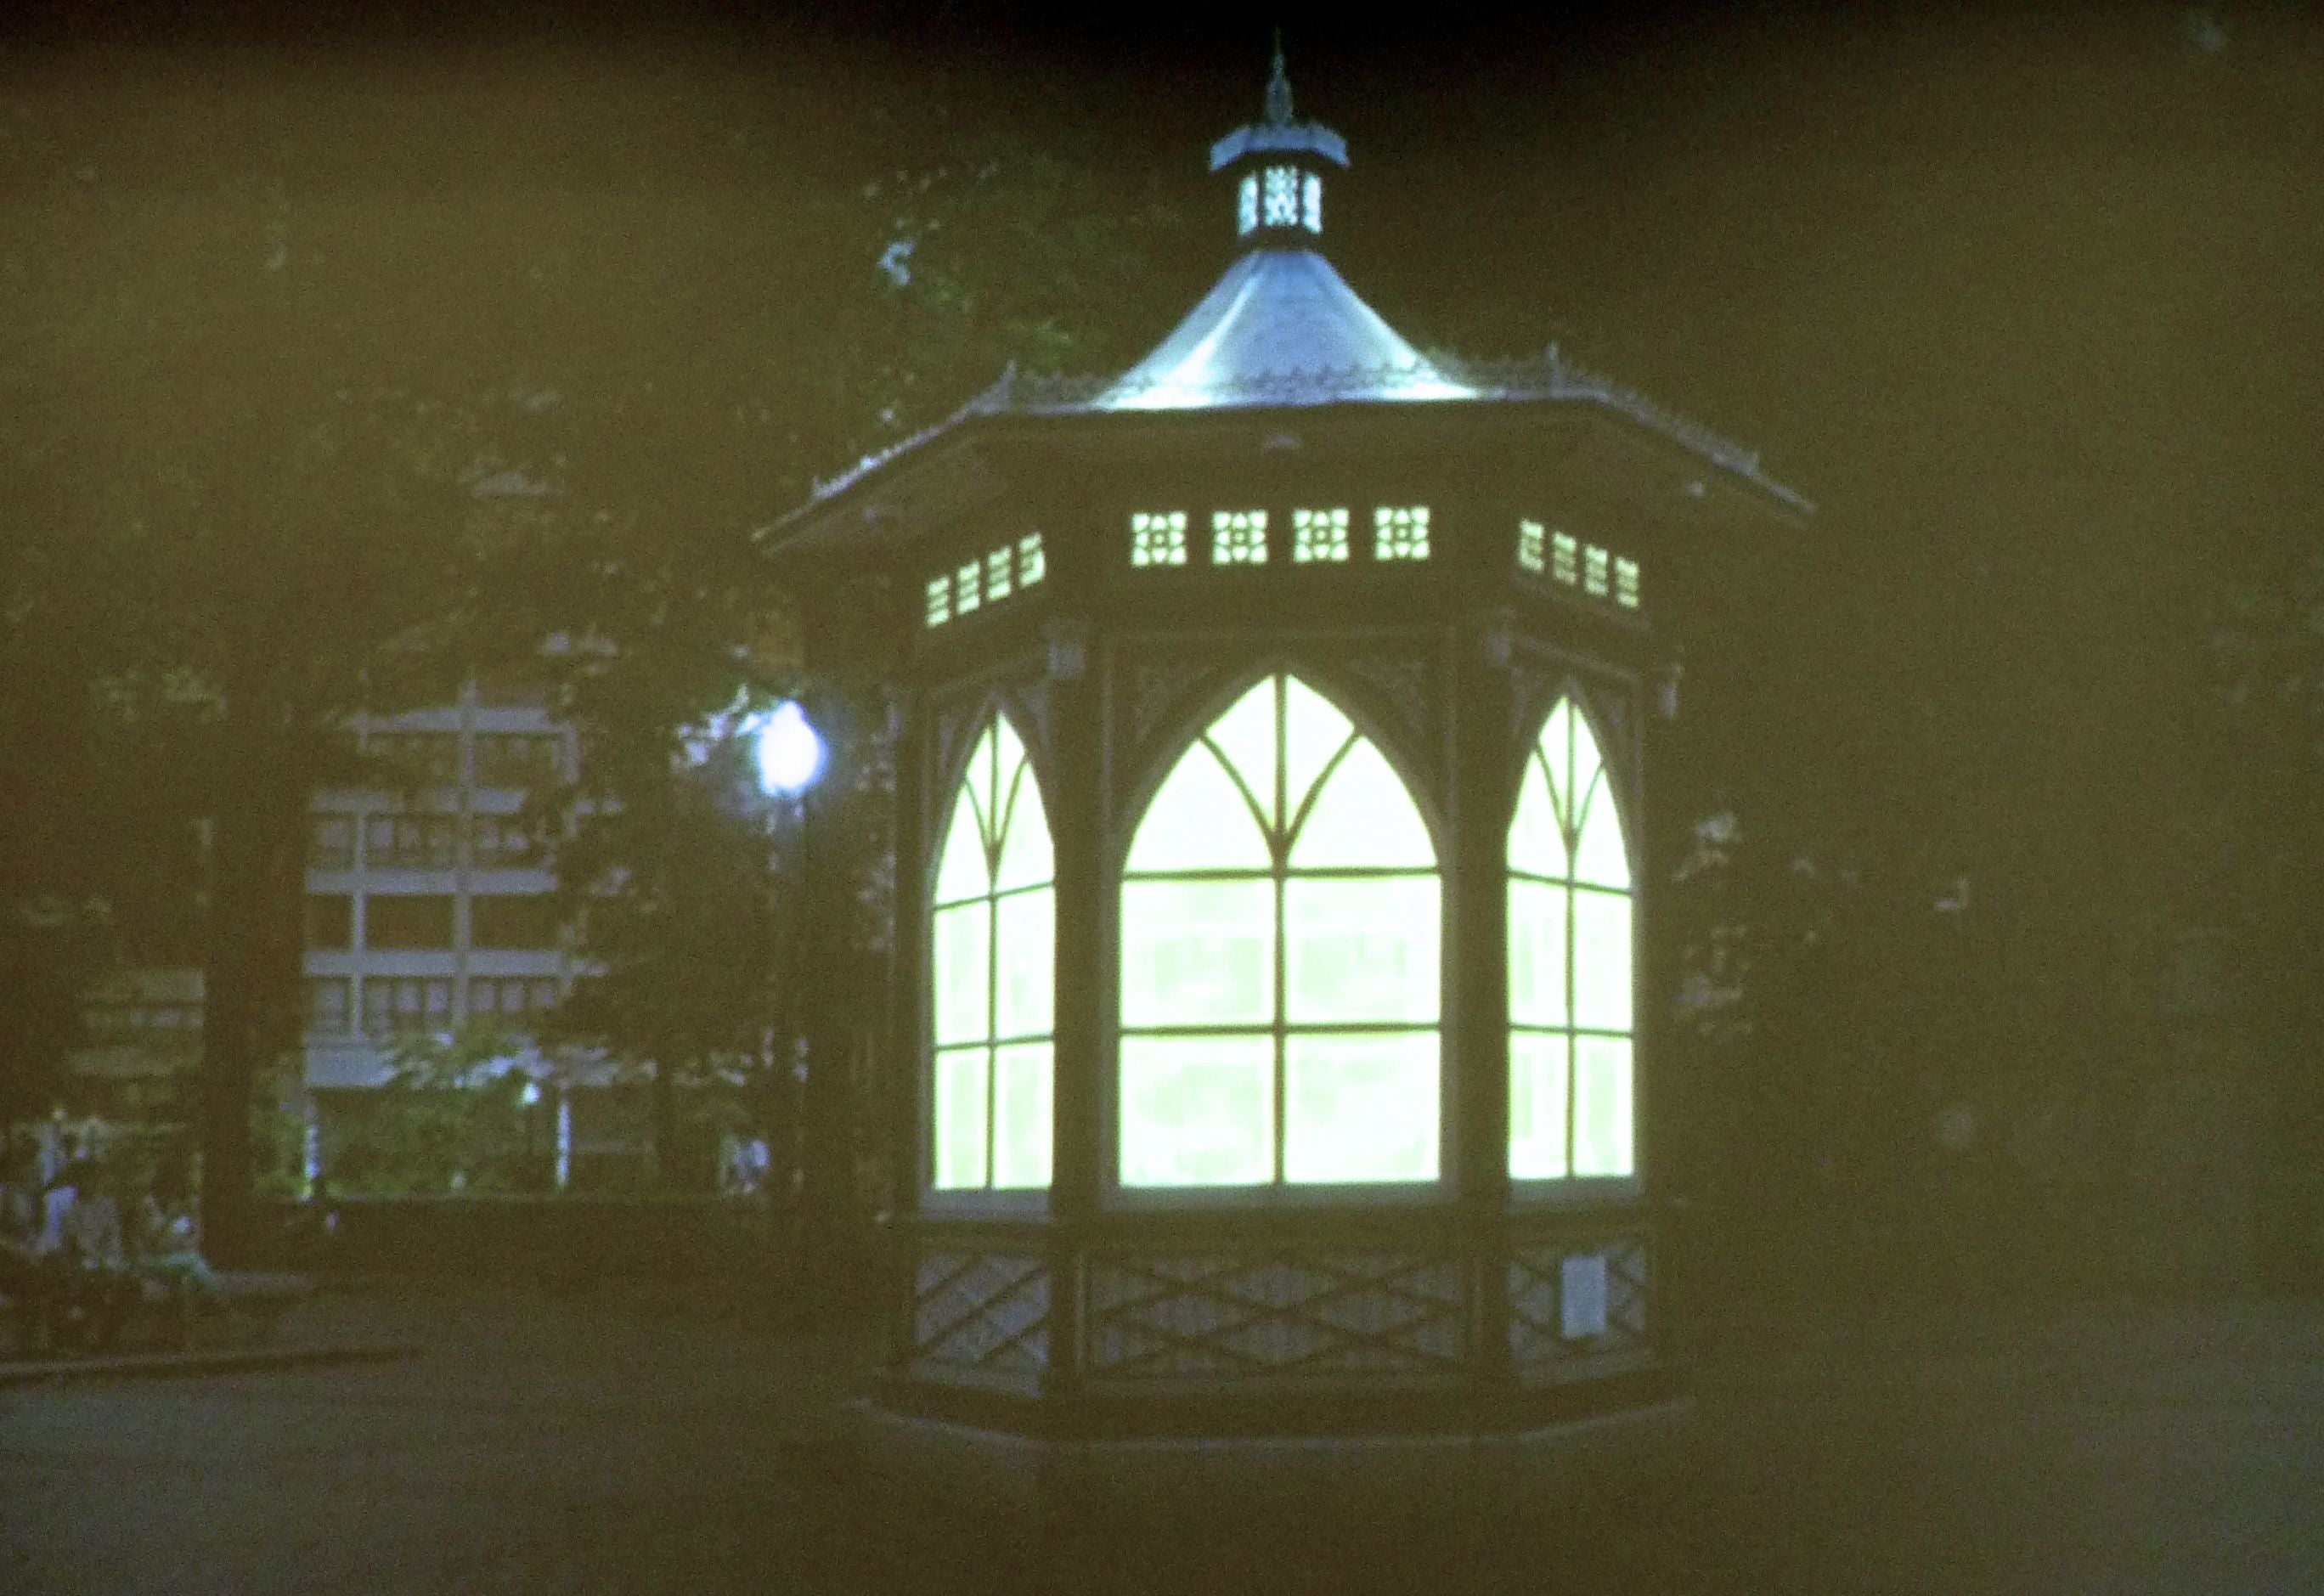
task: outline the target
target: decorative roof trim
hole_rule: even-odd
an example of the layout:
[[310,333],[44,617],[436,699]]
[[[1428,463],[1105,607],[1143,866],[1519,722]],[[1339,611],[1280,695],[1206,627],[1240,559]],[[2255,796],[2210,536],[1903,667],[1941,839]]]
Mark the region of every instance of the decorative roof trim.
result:
[[[1592,403],[1622,415],[1755,485],[1796,512],[1812,513],[1812,502],[1764,473],[1759,454],[1606,376],[1566,361],[1554,344],[1541,356],[1499,360],[1465,360],[1437,353],[1427,356],[1431,368],[1473,389],[1472,397],[1426,401],[1433,407],[1480,403],[1544,401]],[[917,451],[977,416],[1048,416],[1119,414],[1121,377],[1023,376],[1012,363],[994,383],[945,419],[817,483],[807,503],[757,533],[763,538],[787,528],[902,457]],[[1259,379],[1238,385],[1225,408],[1259,408],[1339,403],[1390,405],[1422,401],[1378,397],[1383,384],[1411,377],[1410,368],[1398,366],[1360,371],[1316,373]],[[1215,410],[1157,410],[1138,414],[1215,413]]]

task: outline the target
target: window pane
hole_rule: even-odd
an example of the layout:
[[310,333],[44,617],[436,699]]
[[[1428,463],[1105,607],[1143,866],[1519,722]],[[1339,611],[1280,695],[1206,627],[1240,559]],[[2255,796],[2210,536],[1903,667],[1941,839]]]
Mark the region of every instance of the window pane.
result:
[[1189,1038],[1124,1038],[1121,1045],[1120,1161],[1122,1184],[1130,1186],[1262,1184],[1272,1179],[1273,1042],[1268,1036]]
[[1438,1037],[1434,1030],[1394,1035],[1302,1035],[1287,1039],[1286,1061],[1285,1178],[1292,1182],[1371,1182],[1434,1180],[1438,1172]]
[[1052,1113],[1051,1110],[1052,1045],[1045,1042],[999,1048],[995,1055],[995,1117],[992,1185],[997,1187],[1042,1187],[1048,1185],[1051,1174]]
[[1431,877],[1321,881],[1294,877],[1286,883],[1286,1018],[1294,1024],[1359,1021],[1434,1022],[1438,1017],[1440,910],[1438,880]]
[[1515,1179],[1558,1178],[1567,1175],[1567,1068],[1570,1041],[1564,1035],[1542,1035],[1519,1032],[1510,1038],[1509,1174]]
[[1581,1027],[1628,1031],[1632,1024],[1630,900],[1626,895],[1581,889],[1574,891],[1574,1023]]
[[1054,890],[1043,888],[1002,898],[997,902],[997,992],[996,1037],[1046,1036],[1052,1030],[1054,971]]
[[1054,864],[1051,840],[1038,782],[1028,764],[1019,763],[1014,780],[1014,794],[1003,815],[1004,832],[1001,843],[994,884],[997,890],[1042,884],[1054,879]]
[[1270,1023],[1274,1017],[1274,885],[1270,880],[1127,881],[1122,889],[1121,1021],[1126,1026]]
[[1284,678],[1284,726],[1286,803],[1287,811],[1294,816],[1300,810],[1315,781],[1355,733],[1351,724],[1333,704],[1296,678]]
[[1288,863],[1296,870],[1346,866],[1434,868],[1435,858],[1428,833],[1405,786],[1372,742],[1359,738],[1323,782],[1292,844]]
[[1204,733],[1256,801],[1269,827],[1279,825],[1275,807],[1276,766],[1278,742],[1277,723],[1277,678],[1265,681],[1247,692]]
[[1270,868],[1265,837],[1250,807],[1210,749],[1199,742],[1188,749],[1158,789],[1136,832],[1127,865],[1134,872],[1202,868]]
[[987,890],[989,879],[979,812],[969,783],[964,782],[958,793],[944,843],[934,900],[938,904],[952,903],[980,895]]
[[1569,889],[1512,878],[1508,884],[1508,925],[1509,1018],[1514,1025],[1558,1026],[1567,1023],[1566,900]]
[[1627,1038],[1576,1038],[1574,1173],[1578,1176],[1628,1176],[1634,1171],[1631,1045]]
[[934,918],[934,997],[936,1040],[940,1044],[985,1040],[989,1038],[990,1009],[991,911],[987,901],[981,900],[937,911]]
[[1618,810],[1602,770],[1587,796],[1576,853],[1574,872],[1576,880],[1622,888],[1630,886],[1630,871],[1623,840]]
[[935,1060],[934,1129],[935,1185],[937,1188],[981,1187],[986,1184],[986,1093],[987,1050],[982,1047],[939,1052]]
[[1509,835],[1508,863],[1510,870],[1549,878],[1564,878],[1571,864],[1565,840],[1553,800],[1551,785],[1539,758],[1528,758]]

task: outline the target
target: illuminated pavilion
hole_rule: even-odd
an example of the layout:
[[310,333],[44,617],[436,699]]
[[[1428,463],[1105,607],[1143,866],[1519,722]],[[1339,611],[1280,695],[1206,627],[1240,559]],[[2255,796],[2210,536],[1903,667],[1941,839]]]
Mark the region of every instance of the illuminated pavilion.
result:
[[1213,147],[1236,240],[1225,275],[1149,356],[1113,381],[1004,383],[946,422],[832,483],[781,526],[772,553],[807,600],[810,653],[880,640],[905,701],[897,833],[899,986],[919,1059],[891,1125],[903,1185],[889,1354],[865,1431],[882,1465],[1034,1492],[1121,1487],[1200,1453],[1260,1462],[1391,1457],[1462,1490],[1671,1429],[1688,1405],[1660,1251],[1652,872],[1642,857],[1649,723],[1674,699],[1674,649],[1651,624],[1655,573],[1702,540],[1801,521],[1808,507],[1741,449],[1557,358],[1487,368],[1421,355],[1352,291],[1322,252],[1342,136],[1296,116],[1278,56],[1262,117]]

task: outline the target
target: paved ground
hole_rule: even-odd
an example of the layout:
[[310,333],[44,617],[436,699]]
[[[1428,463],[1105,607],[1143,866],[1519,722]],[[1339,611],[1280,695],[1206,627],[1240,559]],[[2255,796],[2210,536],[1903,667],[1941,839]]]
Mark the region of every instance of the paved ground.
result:
[[1766,1320],[1729,1329],[1704,1369],[1701,1458],[1627,1504],[1551,1530],[1535,1523],[1488,1558],[1375,1525],[1286,1559],[1212,1526],[1188,1526],[1175,1541],[1041,1546],[913,1514],[875,1514],[829,1435],[860,1357],[841,1341],[788,1338],[600,1301],[473,1293],[317,1303],[300,1333],[419,1339],[429,1350],[402,1364],[0,1392],[0,1589],[14,1596],[160,1591],[909,1591],[1065,1590],[1794,1592],[2324,1592],[2324,1309],[2250,1305],[2218,1311],[2085,1310],[2003,1337],[1995,1315],[1942,1324]]

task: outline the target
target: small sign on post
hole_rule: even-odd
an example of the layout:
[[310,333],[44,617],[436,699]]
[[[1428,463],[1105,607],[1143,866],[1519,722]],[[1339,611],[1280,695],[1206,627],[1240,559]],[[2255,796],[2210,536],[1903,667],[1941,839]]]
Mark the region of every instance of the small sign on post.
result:
[[1602,1337],[1607,1332],[1607,1270],[1605,1255],[1601,1252],[1567,1256],[1562,1260],[1560,1278],[1561,1330],[1565,1340],[1575,1341]]

